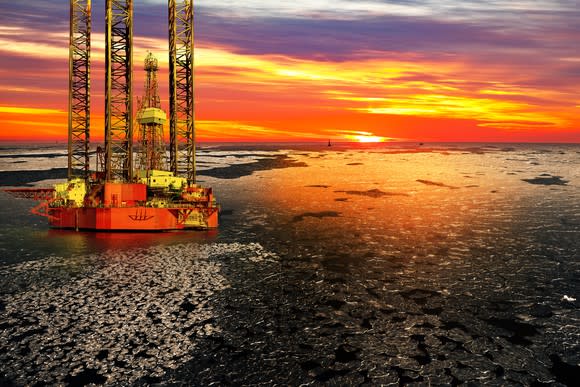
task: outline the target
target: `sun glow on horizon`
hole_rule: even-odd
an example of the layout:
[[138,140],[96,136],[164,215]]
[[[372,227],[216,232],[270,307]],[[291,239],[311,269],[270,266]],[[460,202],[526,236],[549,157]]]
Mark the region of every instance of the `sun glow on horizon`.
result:
[[371,135],[361,134],[359,135],[349,135],[345,136],[347,139],[358,142],[363,143],[375,143],[384,142],[388,140],[386,137]]
[[386,141],[386,138],[379,136],[355,136],[356,140],[362,143],[369,143],[382,142]]

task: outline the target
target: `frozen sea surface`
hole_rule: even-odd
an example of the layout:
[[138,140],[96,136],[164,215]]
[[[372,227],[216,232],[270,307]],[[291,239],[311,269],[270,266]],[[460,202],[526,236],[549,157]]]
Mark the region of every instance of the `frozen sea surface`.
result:
[[1,259],[0,338],[1,382],[5,384],[134,384],[171,383],[197,385],[225,384],[432,385],[484,384],[493,385],[575,385],[579,371],[580,147],[572,145],[387,145],[361,148],[349,146],[228,146],[203,149],[198,160],[206,165],[199,178],[214,189],[222,206],[221,225],[217,233],[176,233],[131,235],[78,233],[49,230],[43,221],[26,214],[32,202],[14,201],[0,193],[0,247]]

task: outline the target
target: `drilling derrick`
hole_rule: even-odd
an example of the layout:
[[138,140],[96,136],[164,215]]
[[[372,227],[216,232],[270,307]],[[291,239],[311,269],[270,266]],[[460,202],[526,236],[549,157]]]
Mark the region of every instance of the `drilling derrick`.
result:
[[90,111],[90,44],[91,22],[91,0],[70,0],[69,69],[68,150],[68,179],[76,178],[87,179],[89,172]]
[[177,176],[184,176],[190,185],[195,183],[196,174],[195,165],[195,139],[194,116],[194,23],[193,0],[169,0],[169,34],[170,110],[170,170]]
[[140,129],[139,133],[140,147],[138,158],[138,168],[149,176],[149,171],[156,170],[165,170],[165,146],[163,140],[163,125],[166,120],[166,114],[160,107],[160,100],[157,81],[158,61],[150,52],[144,61],[144,68],[146,72],[145,91],[144,95],[139,104],[139,110],[137,114],[137,119]]
[[106,0],[106,54],[105,65],[106,69],[105,102],[105,180],[110,181],[131,181],[133,176],[132,163],[132,123],[133,119],[132,102],[132,58],[133,36],[132,27],[133,7],[132,0],[121,1],[117,0]]

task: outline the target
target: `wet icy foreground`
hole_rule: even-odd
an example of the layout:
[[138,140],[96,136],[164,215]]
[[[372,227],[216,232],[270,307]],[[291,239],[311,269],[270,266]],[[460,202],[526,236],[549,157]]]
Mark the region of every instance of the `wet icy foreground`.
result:
[[5,297],[0,308],[0,361],[4,375],[18,384],[33,384],[38,383],[80,385],[91,383],[131,384],[139,380],[144,383],[160,380],[168,370],[177,368],[190,359],[196,340],[216,333],[221,329],[215,322],[211,300],[213,295],[229,286],[226,279],[220,274],[220,265],[211,260],[223,256],[253,263],[274,257],[257,244],[226,244],[188,244],[156,247],[127,251],[110,251],[103,254],[68,258],[52,257],[36,261],[1,267],[0,276],[6,280],[2,285],[4,291],[13,295]]
[[[146,237],[50,231],[43,220],[26,215],[25,203],[0,196],[0,323],[0,383],[32,384],[37,380],[73,385],[89,383],[203,385],[475,385],[576,386],[580,369],[580,152],[578,145],[515,145],[506,146],[448,145],[409,147],[388,144],[364,149],[325,147],[273,150],[267,155],[248,148],[206,152],[201,182],[214,188],[222,208],[219,231],[212,235],[193,233],[144,234]],[[5,172],[26,184],[56,178],[55,174]],[[108,248],[117,252],[100,253]]]

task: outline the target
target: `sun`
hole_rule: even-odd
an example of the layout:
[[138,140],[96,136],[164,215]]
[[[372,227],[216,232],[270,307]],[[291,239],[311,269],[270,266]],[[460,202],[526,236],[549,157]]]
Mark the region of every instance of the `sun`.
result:
[[350,130],[345,130],[341,131],[342,137],[348,140],[353,142],[366,143],[378,143],[388,141],[391,139],[382,136],[378,136],[371,132],[366,131]]
[[362,143],[374,143],[387,141],[385,137],[368,135],[367,135],[356,135],[352,137],[355,140]]

